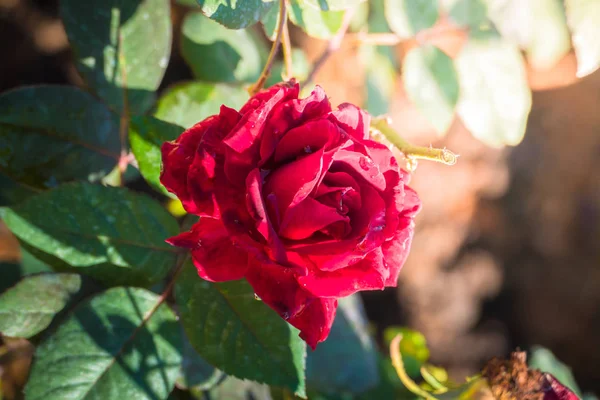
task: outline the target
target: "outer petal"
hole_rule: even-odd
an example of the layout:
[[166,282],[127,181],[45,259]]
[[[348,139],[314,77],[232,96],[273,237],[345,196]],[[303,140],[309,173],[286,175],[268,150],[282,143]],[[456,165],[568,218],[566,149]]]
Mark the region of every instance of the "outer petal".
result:
[[385,287],[396,287],[399,273],[408,256],[414,232],[414,221],[410,218],[402,218],[400,221],[400,225],[393,239],[390,240],[383,244],[382,249],[383,255],[389,270],[389,275],[385,281]]
[[319,342],[325,341],[329,334],[335,317],[338,303],[337,299],[317,298],[313,298],[300,314],[290,318],[288,322],[295,327],[300,330],[300,337],[314,350]]
[[359,140],[367,140],[369,137],[369,132],[371,116],[368,113],[352,104],[348,103],[339,104],[338,110],[332,112],[329,118],[338,123],[338,124],[342,129],[355,138]]
[[369,253],[360,261],[352,265],[332,271],[323,271],[318,268],[319,266],[312,268],[306,276],[299,276],[297,279],[299,284],[306,290],[318,297],[329,297],[336,298],[348,296],[358,291],[367,290],[382,290],[389,273],[384,259],[381,250],[378,248]]
[[167,242],[175,246],[191,249],[193,261],[198,271],[200,277],[207,280],[216,282],[234,280],[243,278],[246,272],[248,265],[248,254],[246,251],[234,246],[230,239],[227,231],[220,220],[206,217],[202,217],[197,223],[193,225],[191,231],[182,233],[167,240]]

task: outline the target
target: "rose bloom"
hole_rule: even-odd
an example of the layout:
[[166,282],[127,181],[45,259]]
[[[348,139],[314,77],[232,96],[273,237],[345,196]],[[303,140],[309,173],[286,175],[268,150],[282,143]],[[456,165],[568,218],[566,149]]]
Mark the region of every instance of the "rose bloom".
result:
[[369,139],[370,115],[354,105],[344,104],[333,110],[323,90],[318,86],[306,99],[299,99],[299,84],[292,81],[274,86],[255,95],[238,111],[222,105],[219,114],[207,118],[184,132],[176,141],[163,143],[161,183],[170,191],[178,196],[187,212],[201,217],[191,230],[167,240],[171,245],[189,248],[201,279],[218,282],[246,278],[259,298],[300,331],[300,335],[312,348],[327,338],[335,316],[338,298],[363,290],[373,290],[396,285],[398,274],[408,254],[414,230],[413,218],[420,208],[420,202],[415,192],[406,185],[408,174],[400,169],[390,149]]

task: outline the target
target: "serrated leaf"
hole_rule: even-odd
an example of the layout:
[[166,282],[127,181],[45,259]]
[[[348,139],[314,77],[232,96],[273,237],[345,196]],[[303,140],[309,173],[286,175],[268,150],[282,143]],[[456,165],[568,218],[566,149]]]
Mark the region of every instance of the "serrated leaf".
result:
[[271,400],[270,390],[268,385],[246,380],[238,379],[234,377],[227,377],[224,381],[210,391],[210,399],[243,400]]
[[330,38],[336,34],[342,25],[344,15],[345,11],[324,11],[309,5],[306,1],[300,0],[291,0],[290,6],[288,12],[289,17],[291,22],[304,30],[308,35],[316,38],[325,39]]
[[385,15],[390,28],[399,36],[404,39],[411,38],[419,32],[433,26],[439,17],[438,4],[438,0],[385,0]]
[[196,78],[209,82],[251,82],[257,79],[260,75],[263,65],[258,43],[248,30],[231,30],[207,18],[199,12],[189,13],[185,19],[182,28],[181,49],[182,55]]
[[227,0],[197,0],[200,5],[203,14],[230,29],[240,29],[248,27],[260,21],[269,10],[279,2],[276,0],[239,0],[235,1]]
[[37,349],[30,377],[25,390],[26,398],[30,400],[96,399],[100,400],[125,398],[154,400],[167,398],[174,386],[181,360],[181,337],[175,314],[166,304],[160,304],[159,296],[145,289],[120,287],[111,289],[79,305],[65,322]]
[[104,106],[90,95],[75,87],[46,85],[26,87],[6,92],[0,95],[0,172],[17,186],[1,186],[9,191],[3,192],[2,197],[7,196],[7,204],[28,197],[36,189],[44,189],[56,186],[61,183],[76,180],[98,180],[107,175],[117,163],[120,155],[120,144],[117,118]]
[[598,22],[600,19],[600,3],[596,0],[566,0],[565,5],[568,23],[573,35],[573,45],[575,49],[578,64],[577,71],[577,76],[582,77],[592,73],[600,67],[600,37],[598,27]]
[[148,109],[154,100],[154,92],[159,86],[169,61],[172,37],[172,31],[170,15],[170,4],[168,0],[92,0],[88,1],[72,0],[60,0],[60,12],[70,44],[75,56],[77,68],[89,87],[119,113],[142,113]]
[[247,91],[240,87],[221,84],[216,84],[200,82],[189,82],[176,85],[169,88],[159,99],[154,116],[159,119],[187,128],[212,115],[218,114],[221,105],[225,105],[231,108],[238,109],[247,101],[249,97]]
[[57,313],[61,311],[81,288],[81,279],[79,275],[73,274],[65,274],[45,273],[25,278],[0,296],[0,333],[7,336],[29,338],[47,328]]
[[299,1],[312,7],[319,10],[326,11],[338,11],[345,10],[354,7],[367,0],[299,0]]
[[176,284],[175,297],[180,311],[181,321],[192,345],[205,360],[230,375],[271,385],[288,387],[300,396],[305,396],[305,375],[304,371],[306,348],[305,344],[298,336],[298,331],[283,320],[270,308],[255,298],[251,286],[244,280],[220,283],[213,283],[200,279],[192,262],[188,261]]
[[452,59],[442,51],[433,45],[426,45],[410,50],[403,60],[402,77],[407,96],[425,116],[439,134],[444,134],[448,129],[454,117],[454,111],[459,95],[459,85],[456,71]]
[[504,38],[511,40],[527,51],[528,59],[535,68],[549,68],[556,64],[570,50],[570,39],[563,7],[561,0],[536,0],[524,2],[520,0],[494,0],[488,2],[488,15],[498,30]]
[[146,196],[131,192],[123,188],[106,187],[84,183],[64,185],[30,198],[22,204],[6,209],[3,221],[27,250],[32,251],[35,257],[58,269],[73,270],[89,275],[108,285],[127,284],[149,286],[163,278],[175,263],[177,252],[163,240],[177,234],[179,230],[176,220],[158,203]]
[[168,192],[160,182],[161,162],[161,146],[164,142],[175,140],[185,129],[181,127],[158,119],[150,116],[136,116],[131,119],[130,123],[129,138],[132,151],[138,163],[140,172],[146,181],[156,190],[170,197],[175,196]]
[[307,358],[307,386],[309,390],[325,394],[340,393],[360,394],[376,386],[380,381],[377,353],[375,346],[367,331],[367,321],[362,303],[358,295],[340,299],[336,317],[327,341],[321,343],[316,350],[308,353]]
[[517,145],[523,138],[531,105],[531,92],[528,86],[525,69],[519,48],[492,35],[483,35],[469,39],[455,60],[461,91],[457,107],[457,111],[468,130],[478,139],[491,146],[498,147],[505,145]]
[[208,363],[198,354],[189,341],[182,328],[181,332],[183,345],[181,371],[176,381],[177,387],[184,389],[189,389],[193,388],[196,391],[203,391],[211,389],[219,383],[225,377],[224,373]]
[[581,391],[574,378],[571,368],[563,363],[549,350],[545,348],[537,346],[534,346],[531,350],[530,356],[528,358],[528,364],[530,368],[538,369],[551,374],[561,383],[566,386],[574,392],[581,398]]

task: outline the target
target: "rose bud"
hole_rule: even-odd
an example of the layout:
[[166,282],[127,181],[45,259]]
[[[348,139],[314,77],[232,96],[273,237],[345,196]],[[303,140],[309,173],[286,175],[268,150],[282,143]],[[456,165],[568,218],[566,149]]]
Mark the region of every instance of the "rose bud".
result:
[[370,115],[354,105],[344,104],[333,110],[323,90],[318,86],[306,99],[299,99],[299,85],[292,81],[274,86],[255,95],[238,111],[221,105],[220,113],[195,124],[174,141],[163,144],[161,182],[171,192],[178,196],[187,212],[201,217],[191,230],[167,240],[174,246],[189,248],[200,277],[209,281],[226,281],[246,278],[259,298],[301,332],[300,336],[313,348],[328,336],[336,311],[337,299],[362,290],[377,290],[396,285],[399,272],[408,254],[414,230],[413,218],[420,208],[420,201],[415,192],[406,185],[408,177],[387,147],[369,139]]

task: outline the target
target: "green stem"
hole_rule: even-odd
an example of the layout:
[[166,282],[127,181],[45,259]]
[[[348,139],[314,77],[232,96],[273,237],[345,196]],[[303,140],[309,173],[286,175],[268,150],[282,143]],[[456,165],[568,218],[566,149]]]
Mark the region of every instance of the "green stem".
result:
[[390,121],[386,118],[375,118],[371,123],[371,128],[379,132],[390,142],[404,154],[409,161],[413,161],[418,159],[422,159],[434,161],[442,163],[446,165],[454,165],[457,161],[458,156],[451,151],[445,148],[441,149],[431,147],[423,147],[413,145],[401,137],[390,125]]
[[402,339],[402,335],[398,334],[390,343],[390,354],[392,362],[398,376],[405,387],[410,391],[416,395],[421,397],[427,400],[437,400],[436,398],[418,386],[408,375],[405,370],[400,351],[400,343]]

